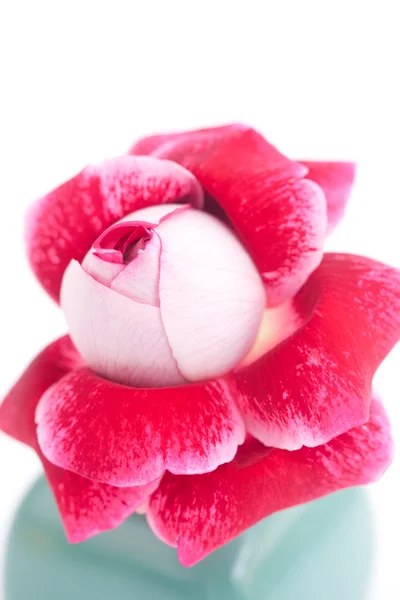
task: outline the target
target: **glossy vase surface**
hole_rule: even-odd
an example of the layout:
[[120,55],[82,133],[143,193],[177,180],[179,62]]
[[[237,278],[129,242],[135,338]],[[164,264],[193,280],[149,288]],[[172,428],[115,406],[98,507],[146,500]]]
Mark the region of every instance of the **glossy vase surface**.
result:
[[192,568],[184,568],[178,563],[175,550],[162,544],[150,530],[143,516],[135,515],[118,528],[78,545],[68,545],[55,504],[45,481],[42,477],[27,494],[17,514],[9,537],[5,571],[5,600],[298,600],[365,600],[372,560],[373,534],[366,492],[361,489],[346,490],[306,505],[280,512],[266,519]]

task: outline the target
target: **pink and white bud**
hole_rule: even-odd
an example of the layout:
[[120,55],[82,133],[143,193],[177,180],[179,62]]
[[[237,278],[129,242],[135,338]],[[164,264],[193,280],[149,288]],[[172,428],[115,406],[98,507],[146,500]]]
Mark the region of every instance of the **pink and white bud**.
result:
[[98,373],[114,381],[137,387],[162,387],[221,376],[239,364],[253,346],[263,315],[266,303],[264,287],[256,267],[233,232],[212,215],[181,205],[162,205],[136,211],[106,230],[96,241],[81,264],[72,260],[64,275],[61,293],[61,301],[74,343],[88,364]]

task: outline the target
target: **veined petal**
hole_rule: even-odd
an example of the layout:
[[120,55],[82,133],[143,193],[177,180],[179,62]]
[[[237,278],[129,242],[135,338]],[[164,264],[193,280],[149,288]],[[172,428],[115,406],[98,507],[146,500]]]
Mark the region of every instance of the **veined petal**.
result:
[[239,445],[244,441],[244,428],[229,387],[224,380],[180,387],[144,389],[118,385],[97,376],[88,369],[83,368],[66,376],[44,394],[37,409],[38,439],[44,455],[54,464],[94,480],[122,487],[147,484],[161,476],[165,469],[177,474],[204,473],[233,458]]
[[124,156],[107,161],[99,165],[90,165],[77,175],[36,202],[28,213],[26,227],[26,239],[29,259],[34,272],[45,289],[54,299],[58,301],[62,277],[67,266],[73,258],[81,262],[96,239],[106,228],[134,210],[153,205],[182,201],[201,208],[203,200],[201,187],[193,176],[175,163],[150,157],[134,157]]
[[376,369],[400,338],[400,271],[367,258],[340,254],[326,254],[323,261],[296,298],[298,312],[310,318],[301,329],[257,361],[234,374],[238,388],[237,403],[244,417],[247,430],[267,446],[294,450],[303,446],[318,446],[368,420],[372,380]]
[[173,160],[184,166],[195,175],[207,192],[218,202],[229,218],[258,268],[265,283],[270,306],[277,305],[293,297],[320,262],[326,230],[326,201],[319,187],[313,182],[303,179],[307,171],[305,167],[286,158],[253,129],[238,124],[223,127],[163,136],[153,136],[140,141],[130,150],[132,154],[148,153],[158,157]]
[[303,448],[294,452],[266,448],[254,440],[247,440],[231,463],[221,466],[214,472],[198,476],[177,476],[167,473],[158,489],[152,496],[146,513],[150,525],[158,537],[171,546],[178,547],[178,557],[183,566],[191,566],[219,547],[228,542],[263,518],[277,511],[318,498],[341,489],[374,481],[382,474],[391,462],[393,448],[388,421],[382,406],[378,401],[373,401],[369,423],[356,428],[324,445],[317,448]]

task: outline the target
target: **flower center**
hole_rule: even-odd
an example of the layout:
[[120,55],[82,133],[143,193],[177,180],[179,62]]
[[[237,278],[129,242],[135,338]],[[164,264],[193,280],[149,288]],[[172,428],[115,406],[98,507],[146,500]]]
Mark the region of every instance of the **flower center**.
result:
[[98,238],[93,246],[93,254],[102,260],[107,262],[119,264],[127,264],[136,258],[141,250],[142,252],[146,245],[150,240],[153,234],[150,224],[142,225],[128,221],[124,221],[108,229]]

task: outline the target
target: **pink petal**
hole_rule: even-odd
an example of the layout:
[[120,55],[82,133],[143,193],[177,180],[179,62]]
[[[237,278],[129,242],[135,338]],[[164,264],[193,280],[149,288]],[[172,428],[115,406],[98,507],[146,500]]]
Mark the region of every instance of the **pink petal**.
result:
[[380,403],[376,401],[372,403],[370,419],[366,425],[356,428],[324,445],[314,449],[304,448],[294,452],[267,449],[254,440],[246,442],[232,462],[219,468],[214,472],[200,476],[178,477],[167,473],[157,491],[152,495],[147,513],[149,524],[160,539],[172,546],[178,547],[178,558],[183,565],[191,566],[222,545],[228,542],[263,518],[277,511],[312,500],[341,489],[374,481],[382,474],[391,462],[393,447],[387,418]]
[[177,362],[179,370],[186,379],[193,381],[221,376],[234,367],[252,347],[261,321],[266,302],[263,284],[253,263],[234,234],[217,219],[203,212],[192,210],[184,210],[174,213],[162,221],[155,231],[160,236],[162,248],[160,264],[160,301],[161,317],[172,352]]
[[199,208],[202,204],[202,192],[198,183],[192,175],[174,163],[149,157],[121,157],[96,165],[88,166],[80,173],[36,202],[28,214],[26,237],[29,257],[32,268],[45,289],[54,299],[58,300],[61,282],[64,272],[71,259],[82,260],[99,234],[110,225],[134,210],[153,205],[181,201],[188,202]]
[[400,271],[369,259],[350,255],[326,254],[323,261],[296,298],[298,313],[311,317],[306,325],[279,346],[256,362],[235,373],[238,390],[237,403],[244,417],[247,430],[266,445],[291,450],[305,446],[318,446],[368,420],[372,378],[378,366],[400,338]]
[[203,385],[190,385],[181,387],[144,389],[120,386],[99,377],[86,368],[66,376],[43,396],[37,410],[38,440],[44,455],[54,464],[94,480],[118,486],[144,485],[161,476],[165,469],[177,474],[190,474],[211,471],[221,464],[232,460],[238,447],[244,440],[244,428],[227,384],[222,381],[209,382]]
[[71,261],[64,276],[61,294],[61,302],[74,343],[85,360],[94,370],[111,379],[128,385],[145,386],[175,385],[186,381],[180,373],[173,356],[163,327],[159,307],[134,301],[101,284],[86,273],[76,261]]
[[162,219],[176,210],[179,210],[189,205],[178,204],[174,203],[169,203],[165,205],[161,205],[151,206],[135,211],[126,216],[122,220],[123,222],[131,220],[150,222],[154,224],[159,224]]
[[301,161],[309,170],[307,177],[319,185],[324,191],[327,203],[328,219],[328,233],[330,233],[343,217],[346,205],[348,201],[354,181],[356,172],[356,164],[349,162],[329,162],[307,161]]
[[160,305],[159,294],[160,266],[161,242],[159,237],[155,232],[145,246],[145,250],[141,251],[137,257],[117,275],[110,285],[111,289],[133,300],[156,306]]
[[115,263],[104,260],[98,256],[97,256],[90,250],[86,255],[82,263],[82,267],[87,273],[93,277],[100,283],[107,286],[110,286],[112,282],[125,267],[124,263]]
[[119,488],[91,481],[53,465],[43,456],[38,445],[34,417],[38,401],[44,392],[66,374],[81,364],[81,360],[69,338],[66,336],[56,341],[42,351],[29,366],[0,406],[0,428],[6,433],[32,447],[38,454],[43,464],[48,481],[56,499],[69,542],[79,542],[91,536],[119,525],[128,516],[144,503],[160,482],[155,481],[143,486],[127,488]]
[[138,142],[131,150],[132,154],[148,152],[158,157],[171,159],[183,165],[195,175],[205,189],[220,205],[228,216],[260,271],[266,285],[270,306],[279,304],[291,298],[301,287],[309,275],[318,265],[322,257],[322,249],[326,231],[326,201],[319,187],[314,183],[304,179],[306,168],[286,158],[252,129],[239,125],[164,136],[154,136]]

